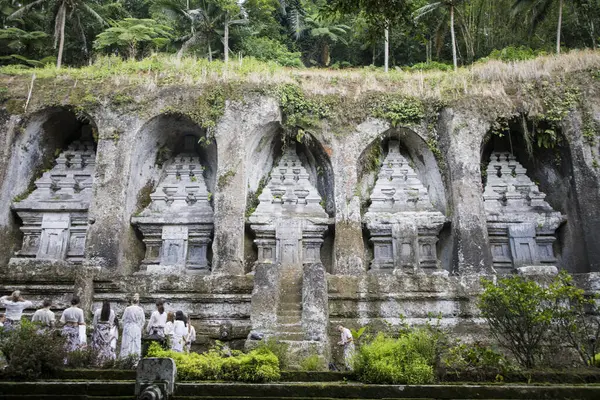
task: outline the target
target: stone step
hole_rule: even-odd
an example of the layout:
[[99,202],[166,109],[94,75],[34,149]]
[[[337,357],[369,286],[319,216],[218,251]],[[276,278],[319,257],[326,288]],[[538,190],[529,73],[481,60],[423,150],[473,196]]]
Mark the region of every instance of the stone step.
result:
[[300,324],[301,322],[301,316],[285,315],[278,315],[277,320],[280,324],[296,324],[296,323]]
[[290,341],[304,341],[305,337],[304,332],[279,332],[277,335],[278,339],[283,342]]

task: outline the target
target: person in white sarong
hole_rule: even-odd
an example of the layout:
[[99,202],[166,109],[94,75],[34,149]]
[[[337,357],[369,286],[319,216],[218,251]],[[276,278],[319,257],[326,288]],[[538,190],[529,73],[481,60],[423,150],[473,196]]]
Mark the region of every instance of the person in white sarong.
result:
[[158,338],[165,339],[165,326],[167,322],[167,314],[164,308],[164,302],[161,298],[156,303],[157,310],[153,311],[147,325],[146,332],[149,336],[158,339]]
[[115,353],[116,355],[117,343],[119,336],[119,322],[117,317],[115,316],[114,320],[113,321],[113,325],[111,329],[111,340],[110,345],[112,349]]
[[121,348],[119,358],[124,359],[130,356],[141,357],[141,342],[142,332],[145,322],[145,317],[144,310],[139,305],[139,294],[135,293],[133,297],[132,304],[125,309],[122,319],[123,328]]
[[56,320],[54,312],[51,311],[50,308],[52,304],[51,300],[45,299],[43,302],[43,306],[35,312],[33,316],[31,321],[39,325],[38,333],[43,333],[53,328]]
[[187,319],[188,329],[187,340],[185,346],[186,353],[190,353],[192,344],[196,341],[196,331],[194,327],[191,323],[191,318],[189,315]]
[[95,311],[93,318],[93,324],[92,347],[96,353],[96,358],[95,362],[97,366],[101,366],[108,362],[116,359],[116,355],[115,351],[111,345],[113,333],[113,326],[115,318],[115,312],[111,309],[109,301],[105,300],[103,302],[102,308]]
[[188,339],[188,330],[186,322],[186,317],[182,311],[177,311],[175,315],[175,321],[173,325],[173,329],[171,345],[171,350],[178,352],[183,352],[185,346]]
[[[80,300],[78,296],[73,296],[71,302],[71,306],[63,311],[60,321],[64,325],[62,332],[64,337],[66,338],[65,349],[68,353],[81,349],[80,327],[85,331],[85,323],[83,311],[82,309],[78,307]],[[65,358],[65,363],[68,361]]]
[[21,292],[17,290],[12,293],[11,296],[4,296],[0,297],[0,306],[6,308],[5,318],[3,326],[6,331],[20,327],[21,318],[23,313],[23,310],[27,308],[31,308],[33,305],[31,301],[27,301],[21,296]]
[[338,345],[343,346],[344,363],[347,371],[352,371],[352,365],[355,352],[355,346],[353,341],[353,337],[351,331],[339,324],[337,328],[341,335],[341,339],[338,343]]

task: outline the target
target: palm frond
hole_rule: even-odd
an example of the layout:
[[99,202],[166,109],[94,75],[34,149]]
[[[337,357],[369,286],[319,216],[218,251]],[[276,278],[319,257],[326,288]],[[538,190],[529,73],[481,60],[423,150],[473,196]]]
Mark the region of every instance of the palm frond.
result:
[[82,2],[80,4],[82,5],[84,10],[93,17],[102,25],[108,25],[106,21],[94,10],[88,5]]
[[8,16],[9,21],[10,20],[24,16],[25,13],[31,9],[49,0],[37,0],[20,8]]
[[441,2],[435,2],[422,7],[414,11],[412,15],[414,20],[417,21],[426,15],[436,10],[444,4],[440,1]]

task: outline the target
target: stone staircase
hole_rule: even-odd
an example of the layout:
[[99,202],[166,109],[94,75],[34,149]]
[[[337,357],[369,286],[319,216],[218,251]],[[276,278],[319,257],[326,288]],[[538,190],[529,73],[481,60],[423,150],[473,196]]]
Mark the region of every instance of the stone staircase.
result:
[[303,341],[305,336],[302,327],[302,269],[297,267],[287,266],[282,268],[280,278],[280,301],[277,315],[278,331],[278,338],[283,341]]

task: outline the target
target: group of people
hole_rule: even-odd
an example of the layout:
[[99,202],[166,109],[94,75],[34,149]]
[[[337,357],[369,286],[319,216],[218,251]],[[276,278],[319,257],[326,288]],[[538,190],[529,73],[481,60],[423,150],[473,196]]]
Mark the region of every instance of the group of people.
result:
[[[192,344],[196,339],[196,331],[182,311],[174,313],[165,311],[163,300],[158,300],[146,327],[146,332],[150,338],[169,343],[171,349],[178,352],[189,352]],[[94,312],[92,323],[93,331],[91,343],[92,348],[97,352],[97,363],[101,364],[116,359],[116,351],[119,332],[119,321],[108,300],[104,300],[101,307]],[[121,347],[119,357],[124,359],[130,357],[140,358],[142,350],[141,343],[144,327],[146,323],[144,310],[139,306],[139,296],[136,292],[132,297],[131,304],[125,309],[121,319],[122,329]],[[70,307],[64,310],[59,321],[62,325],[62,333],[66,340],[65,348],[68,353],[87,346],[87,336],[85,319],[83,310],[79,306],[80,300],[78,296],[73,296]],[[24,310],[33,306],[32,302],[24,299],[19,291],[14,291],[11,296],[0,297],[0,306],[6,309],[5,315],[0,317],[0,324],[5,330],[18,329]],[[34,313],[31,321],[40,325],[40,331],[56,328],[56,319],[54,313],[50,309],[52,304],[50,300],[44,300],[42,307]]]

